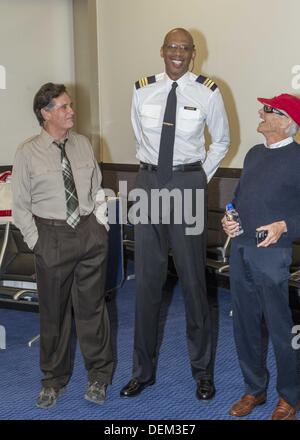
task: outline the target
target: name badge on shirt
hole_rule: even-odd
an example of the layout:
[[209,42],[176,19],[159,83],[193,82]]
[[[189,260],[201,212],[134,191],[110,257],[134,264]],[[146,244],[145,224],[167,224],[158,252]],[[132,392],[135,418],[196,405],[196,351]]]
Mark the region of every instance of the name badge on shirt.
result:
[[184,109],[187,110],[195,111],[198,109],[196,107],[186,106],[184,106]]

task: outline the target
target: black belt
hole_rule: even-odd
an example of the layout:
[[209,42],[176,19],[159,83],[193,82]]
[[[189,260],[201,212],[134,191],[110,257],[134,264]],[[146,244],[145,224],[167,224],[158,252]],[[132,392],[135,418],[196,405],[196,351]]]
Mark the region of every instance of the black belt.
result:
[[[56,219],[52,219],[42,218],[35,215],[34,214],[34,219],[39,223],[41,223],[54,226],[69,226],[66,220]],[[90,213],[89,215],[81,216],[80,217],[80,223],[82,223],[86,221],[90,216]]]
[[[198,171],[202,169],[202,165],[201,161],[197,161],[199,162],[196,162],[188,164],[182,164],[173,166],[172,169],[174,171]],[[148,163],[140,162],[140,169],[151,171],[157,171],[158,168],[157,165],[150,164]]]

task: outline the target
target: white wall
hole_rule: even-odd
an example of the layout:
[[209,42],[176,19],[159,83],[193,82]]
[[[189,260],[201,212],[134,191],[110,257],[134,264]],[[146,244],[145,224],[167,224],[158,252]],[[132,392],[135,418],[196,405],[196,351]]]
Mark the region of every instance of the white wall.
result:
[[97,5],[96,0],[73,0],[74,26],[74,44],[75,66],[75,84],[76,106],[76,128],[78,132],[88,136],[92,144],[97,160],[100,160],[100,138],[99,95],[98,64],[98,56],[97,19]]
[[32,110],[32,103],[34,94],[43,83],[50,81],[74,85],[73,27],[73,15],[72,0],[0,0],[0,65],[4,66],[6,71],[6,90],[0,89],[0,165],[12,164],[16,148],[20,142],[36,133],[40,130]]
[[[197,51],[194,72],[210,75],[218,84],[223,94],[230,120],[232,140],[231,150],[224,161],[222,166],[241,167],[246,153],[253,144],[263,139],[256,131],[259,105],[256,100],[257,95],[269,97],[282,92],[300,93],[300,77],[299,26],[300,0],[208,0],[186,0],[182,3],[170,0],[75,0],[76,42],[75,46],[78,117],[78,128],[91,138],[97,157],[106,162],[135,163],[135,145],[130,120],[130,107],[133,84],[138,78],[163,71],[164,65],[159,52],[165,33],[170,29],[177,26],[186,27],[194,35]],[[39,86],[48,81],[63,82],[69,85],[74,98],[75,71],[74,64],[73,10],[72,0],[0,0],[0,165],[11,164],[18,144],[40,130],[32,111],[32,99]],[[99,124],[102,155],[98,155],[98,136]],[[92,13],[97,16],[97,28],[95,31]],[[98,56],[93,57],[98,43]],[[90,46],[89,54],[85,49],[86,45]]]
[[[299,33],[300,1],[296,0],[186,0],[182,2],[171,0],[98,0],[99,49],[101,134],[103,153],[102,158],[104,162],[135,163],[135,148],[129,113],[133,83],[141,77],[160,72],[164,69],[163,61],[160,57],[159,50],[166,32],[173,27],[186,27],[194,37],[198,54],[196,59],[194,72],[207,74],[215,80],[221,89],[229,113],[232,137],[231,151],[223,162],[223,166],[241,167],[246,153],[251,146],[263,139],[257,132],[259,102],[255,101],[257,96],[270,97],[283,92],[298,93],[292,86],[292,67],[300,64]],[[300,89],[300,81],[293,81]]]

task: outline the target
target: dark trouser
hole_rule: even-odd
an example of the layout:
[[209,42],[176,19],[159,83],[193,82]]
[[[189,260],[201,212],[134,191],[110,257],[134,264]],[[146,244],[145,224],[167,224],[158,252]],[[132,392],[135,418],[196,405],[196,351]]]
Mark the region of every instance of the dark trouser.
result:
[[268,383],[268,374],[263,357],[262,334],[262,318],[264,317],[273,346],[277,365],[277,390],[280,396],[290,404],[294,406],[300,397],[299,378],[297,374],[297,353],[292,347],[292,331],[293,323],[289,306],[289,292],[288,288],[289,268],[291,261],[291,248],[260,248],[238,244],[233,241],[230,259],[230,279],[233,304],[233,313],[234,335],[238,356],[246,387],[246,393],[257,395],[266,391]]
[[105,287],[107,248],[107,232],[104,226],[98,224],[93,213],[88,219],[81,223],[74,229],[67,225],[49,225],[36,221],[39,237],[35,250],[36,258],[37,281],[39,296],[40,322],[40,364],[44,377],[42,381],[42,385],[57,388],[66,385],[71,375],[71,341],[72,309],[73,305],[77,334],[88,375],[89,381],[101,380],[107,383],[111,383],[113,363],[110,336],[110,325],[105,302]]
[[[207,186],[205,172],[202,170],[190,172],[174,172],[173,177],[167,186],[168,189],[192,189],[195,203],[195,188],[204,190],[204,203],[201,207],[201,213],[204,223],[204,232],[197,235],[186,235],[186,224],[174,224],[174,217],[170,224],[139,224],[135,226],[135,265],[137,292],[135,322],[134,355],[133,377],[137,378],[141,382],[145,382],[155,377],[155,371],[157,359],[157,347],[159,315],[162,299],[162,289],[167,276],[168,258],[169,247],[171,247],[177,272],[181,283],[185,303],[187,327],[187,339],[193,377],[198,380],[202,377],[210,377],[211,347],[211,331],[209,310],[207,298],[205,275],[206,249],[206,203]],[[157,188],[156,171],[140,170],[137,179],[136,186],[145,190],[150,198],[150,189]]]

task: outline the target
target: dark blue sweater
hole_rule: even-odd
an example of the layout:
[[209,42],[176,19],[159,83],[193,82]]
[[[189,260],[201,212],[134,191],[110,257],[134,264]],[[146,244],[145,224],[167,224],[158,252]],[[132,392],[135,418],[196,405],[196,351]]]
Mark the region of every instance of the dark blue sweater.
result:
[[273,246],[282,247],[289,247],[294,239],[300,236],[300,145],[293,141],[291,144],[275,149],[268,148],[261,144],[253,147],[246,155],[243,169],[239,184],[236,190],[233,202],[240,215],[244,233],[235,239],[240,243],[251,243],[255,241],[255,232],[258,227],[282,220],[286,222],[288,232],[282,235],[279,241]]

